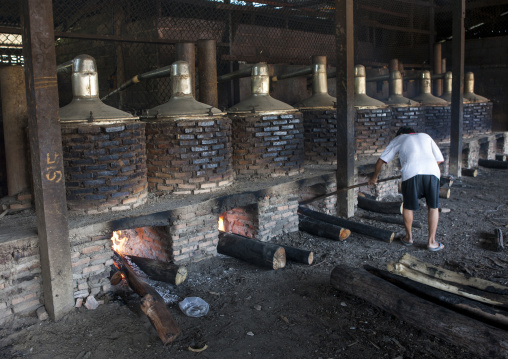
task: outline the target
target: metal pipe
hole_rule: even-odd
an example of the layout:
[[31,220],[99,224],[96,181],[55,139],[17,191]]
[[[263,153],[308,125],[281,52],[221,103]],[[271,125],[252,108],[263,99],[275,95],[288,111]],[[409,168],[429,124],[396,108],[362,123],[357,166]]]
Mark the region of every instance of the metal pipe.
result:
[[202,40],[198,40],[197,45],[197,51],[198,59],[197,57],[199,85],[199,102],[205,103],[214,107],[218,106],[217,70],[216,55],[216,41],[204,39]]
[[100,99],[103,101],[113,95],[123,90],[144,80],[157,78],[166,77],[170,76],[171,70],[171,65],[161,68],[149,71],[145,73],[134,76],[115,90],[111,92],[102,98]]
[[191,82],[191,89],[193,96],[195,93],[195,66],[196,62],[195,55],[195,43],[191,42],[176,43],[176,61],[186,61],[189,65],[190,76]]
[[366,94],[366,71],[364,65],[356,65],[354,69],[354,106],[367,108],[368,107],[381,107],[386,106],[384,103],[371,97]]
[[273,76],[271,80],[275,82],[277,81],[294,77],[304,76],[312,74],[312,66],[308,66],[289,73],[287,73],[277,76]]
[[74,61],[74,59],[70,60],[57,66],[57,73],[72,73],[72,68]]
[[490,101],[486,98],[482,96],[478,95],[474,93],[474,76],[473,72],[467,72],[464,76],[464,92],[463,96],[465,100],[466,99],[471,102],[487,102]]
[[239,70],[222,75],[217,77],[217,82],[220,83],[240,78],[250,77],[251,75],[252,70],[252,66],[248,66]]

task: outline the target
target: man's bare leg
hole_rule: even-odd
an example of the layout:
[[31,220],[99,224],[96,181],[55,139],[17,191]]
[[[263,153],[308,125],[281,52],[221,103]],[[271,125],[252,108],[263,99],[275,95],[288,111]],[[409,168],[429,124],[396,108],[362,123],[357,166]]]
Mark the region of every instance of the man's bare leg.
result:
[[428,247],[431,248],[437,248],[439,245],[435,239],[439,218],[439,212],[438,208],[428,208],[428,232],[429,230],[428,239]]
[[[406,237],[402,239],[404,242],[409,243],[413,243],[412,234],[413,213],[413,211],[408,209],[403,208],[403,219],[406,233]],[[436,227],[437,229],[437,225],[436,223]]]

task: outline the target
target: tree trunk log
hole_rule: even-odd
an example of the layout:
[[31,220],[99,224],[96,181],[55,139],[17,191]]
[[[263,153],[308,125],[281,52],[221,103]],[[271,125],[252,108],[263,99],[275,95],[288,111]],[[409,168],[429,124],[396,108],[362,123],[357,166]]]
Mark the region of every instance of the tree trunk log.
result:
[[166,345],[174,341],[181,332],[168,310],[163,299],[159,293],[141,279],[133,270],[122,256],[116,253],[114,260],[125,277],[127,282],[133,291],[141,297],[140,307],[147,316],[157,332],[164,345]]
[[439,197],[441,198],[448,199],[450,196],[451,191],[450,188],[446,187],[441,187],[439,190]]
[[508,287],[502,285],[498,283],[475,277],[468,277],[463,274],[445,269],[422,261],[406,252],[398,262],[411,269],[442,280],[482,290],[496,294],[504,295],[508,295]]
[[181,284],[186,279],[187,275],[187,269],[183,266],[179,266],[171,263],[165,262],[158,260],[134,256],[128,255],[132,262],[136,264],[142,271],[148,275],[151,279],[177,285]]
[[489,160],[483,159],[479,159],[478,164],[479,165],[483,167],[489,168],[502,169],[508,169],[508,162],[506,161]]
[[502,233],[501,229],[497,228],[495,229],[496,245],[496,250],[499,251],[503,251],[504,249],[503,233]]
[[231,233],[227,233],[221,232],[219,235],[219,241],[217,247],[218,253],[230,256],[247,262],[256,265],[276,270],[280,268],[284,268],[286,263],[286,255],[283,247],[269,243],[263,242]]
[[390,243],[393,241],[394,236],[394,232],[389,231],[360,223],[354,222],[337,217],[314,211],[304,207],[299,206],[298,212],[311,218],[336,225],[340,227],[346,228],[354,232],[365,235]]
[[477,177],[477,169],[471,168],[473,169],[463,168],[461,171],[462,176],[473,177]]
[[402,206],[403,206],[402,202],[386,202],[373,200],[362,196],[358,194],[358,208],[374,212],[386,214],[402,214]]
[[348,238],[351,232],[350,230],[341,227],[330,223],[325,222],[300,214],[299,217],[299,230],[321,237],[330,239],[334,240],[343,241]]
[[291,261],[305,264],[310,265],[313,263],[314,256],[314,252],[301,249],[285,245],[279,245],[284,248],[286,255],[286,261]]
[[365,264],[364,268],[371,273],[409,292],[417,295],[425,299],[444,306],[451,309],[483,321],[488,324],[497,326],[503,329],[508,329],[508,312],[496,309],[489,306],[451,293],[445,292],[398,275],[391,274],[390,272],[378,269]]
[[339,265],[334,268],[331,274],[331,285],[337,289],[361,298],[404,321],[431,334],[439,337],[454,345],[466,348],[482,357],[508,358],[508,337],[504,331],[456,313],[448,309],[438,306],[411,294],[384,280],[373,275],[362,269],[353,268],[343,265]]
[[507,161],[508,155],[504,154],[496,154],[495,156],[495,160],[500,161]]
[[[403,226],[404,226],[404,222],[402,217],[396,217],[378,216],[374,215],[365,214],[360,216],[365,219],[374,220],[386,223],[397,224]],[[422,224],[418,221],[414,220],[412,226],[414,228],[422,228]]]
[[456,283],[446,282],[427,275],[423,273],[413,270],[403,264],[390,262],[387,267],[389,272],[400,275],[423,284],[442,290],[484,303],[496,306],[502,308],[508,308],[508,297],[483,291],[478,289],[464,286]]
[[451,187],[453,183],[453,178],[450,176],[441,176],[440,179],[440,185],[441,187],[446,186]]

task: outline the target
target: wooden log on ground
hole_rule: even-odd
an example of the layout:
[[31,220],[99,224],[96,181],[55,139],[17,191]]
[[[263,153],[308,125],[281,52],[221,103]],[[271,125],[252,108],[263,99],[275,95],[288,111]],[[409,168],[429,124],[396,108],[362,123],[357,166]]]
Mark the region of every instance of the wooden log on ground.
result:
[[284,245],[279,245],[284,248],[286,256],[286,261],[292,261],[305,264],[310,265],[313,263],[314,256],[314,252],[290,246]]
[[281,246],[270,243],[263,242],[235,234],[222,232],[219,235],[219,241],[217,247],[217,252],[226,255],[245,261],[252,264],[276,270],[280,268],[284,268],[286,263],[286,256],[284,248]]
[[441,187],[446,186],[451,187],[453,183],[453,177],[451,176],[441,176],[440,179],[440,185]]
[[459,295],[477,301],[502,308],[508,308],[508,297],[501,295],[487,292],[455,283],[443,281],[420,272],[411,269],[403,264],[390,262],[387,266],[387,270],[392,273],[397,274],[418,282],[444,291]]
[[425,299],[480,320],[492,325],[498,326],[503,329],[508,329],[508,312],[503,310],[496,309],[492,307],[479,302],[475,301],[425,285],[407,278],[393,274],[387,271],[376,268],[365,264],[364,268],[371,273],[381,278],[386,280],[400,288],[417,295]]
[[441,187],[439,190],[439,197],[441,198],[448,199],[450,196],[450,188],[446,187]]
[[462,176],[473,177],[477,177],[477,169],[473,168],[469,169],[470,168],[463,168],[461,171]]
[[496,154],[495,156],[495,160],[500,161],[507,161],[508,155],[506,154]]
[[402,209],[403,203],[398,201],[396,202],[386,202],[373,200],[363,196],[359,194],[358,197],[358,208],[374,212],[386,214],[402,214]]
[[503,251],[504,249],[504,245],[503,234],[501,230],[502,229],[496,228],[495,231],[495,238],[496,250],[499,251]]
[[508,162],[506,161],[489,160],[485,159],[479,159],[478,164],[479,165],[483,167],[489,168],[502,169],[508,169]]
[[465,348],[481,357],[508,358],[508,337],[505,331],[488,325],[432,303],[409,293],[386,281],[373,275],[361,268],[352,268],[345,265],[339,265],[334,268],[331,274],[331,285],[337,289],[365,300],[411,325],[438,337],[456,346]]
[[169,312],[163,299],[157,291],[156,291],[139,277],[129,265],[127,261],[120,255],[115,252],[114,260],[118,268],[124,275],[127,282],[131,289],[141,297],[141,301],[140,305],[142,310],[152,323],[164,345],[166,345],[174,341],[181,332],[179,328]]
[[[393,217],[374,215],[364,214],[360,216],[362,217],[361,218],[372,220],[374,220],[386,223],[397,224],[403,226],[404,226],[404,222],[402,217]],[[418,221],[417,220],[413,220],[412,228],[422,228],[422,224]]]
[[349,229],[346,229],[336,225],[319,220],[300,214],[299,215],[299,230],[306,232],[313,235],[334,240],[343,241],[348,238],[351,232]]
[[508,295],[508,287],[502,285],[497,283],[480,278],[472,277],[427,263],[407,253],[400,258],[399,262],[411,269],[441,280],[471,287],[493,293],[503,295]]
[[335,216],[331,216],[326,214],[314,211],[305,207],[299,206],[298,213],[318,220],[336,225],[340,227],[347,228],[353,232],[365,235],[390,243],[392,242],[395,235],[394,232],[378,228],[364,224],[351,221],[340,218]]
[[172,284],[177,285],[181,284],[186,279],[187,275],[187,271],[186,267],[182,266],[176,265],[172,263],[165,262],[158,260],[129,255],[128,257],[145,273],[153,280],[161,281]]

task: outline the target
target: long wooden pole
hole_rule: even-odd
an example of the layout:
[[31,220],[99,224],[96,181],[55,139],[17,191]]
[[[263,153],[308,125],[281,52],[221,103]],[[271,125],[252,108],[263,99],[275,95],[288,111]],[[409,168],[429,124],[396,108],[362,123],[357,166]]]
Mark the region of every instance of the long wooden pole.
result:
[[332,286],[339,290],[363,299],[409,324],[438,337],[450,343],[464,348],[476,354],[480,357],[499,358],[508,358],[508,337],[505,331],[467,317],[418,297],[384,280],[373,275],[361,268],[354,268],[344,265],[339,265],[333,269],[330,280]]

